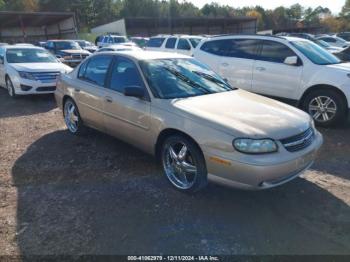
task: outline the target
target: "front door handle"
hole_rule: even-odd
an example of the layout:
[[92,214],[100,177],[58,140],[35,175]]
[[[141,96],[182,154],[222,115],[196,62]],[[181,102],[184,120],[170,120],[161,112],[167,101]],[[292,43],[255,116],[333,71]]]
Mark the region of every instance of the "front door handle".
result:
[[263,67],[256,67],[256,70],[261,71],[265,71],[267,69]]
[[76,92],[80,92],[81,90],[77,88],[75,88],[74,91]]
[[221,65],[224,67],[228,67],[230,65],[227,63],[222,63]]
[[113,102],[112,98],[108,96],[106,96],[105,99],[106,102],[111,103]]

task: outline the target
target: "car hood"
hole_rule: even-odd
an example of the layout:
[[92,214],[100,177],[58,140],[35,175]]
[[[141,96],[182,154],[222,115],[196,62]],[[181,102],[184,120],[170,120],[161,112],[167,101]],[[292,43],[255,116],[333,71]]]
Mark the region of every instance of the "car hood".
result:
[[14,69],[18,71],[35,72],[48,72],[53,71],[68,72],[72,70],[70,67],[58,62],[56,63],[22,63],[10,64]]
[[234,136],[239,136],[255,138],[267,138],[280,139],[292,136],[301,133],[310,127],[311,118],[308,114],[298,109],[280,102],[257,95],[241,90],[235,90],[233,91],[173,100],[171,102],[172,111],[187,117],[197,120],[201,123],[230,134]]
[[350,63],[341,63],[339,64],[327,65],[327,67],[334,70],[338,70],[339,72],[339,70],[343,71],[350,72]]

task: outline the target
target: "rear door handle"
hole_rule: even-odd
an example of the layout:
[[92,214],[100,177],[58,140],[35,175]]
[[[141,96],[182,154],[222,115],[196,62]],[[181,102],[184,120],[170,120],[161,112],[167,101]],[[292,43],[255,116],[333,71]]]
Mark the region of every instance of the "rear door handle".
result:
[[227,63],[222,63],[221,65],[224,67],[228,67],[230,65]]
[[82,90],[75,88],[74,91],[76,92],[80,92]]
[[263,67],[256,67],[256,70],[261,71],[265,71],[267,69]]
[[108,96],[105,97],[106,102],[111,103],[113,102],[112,98]]

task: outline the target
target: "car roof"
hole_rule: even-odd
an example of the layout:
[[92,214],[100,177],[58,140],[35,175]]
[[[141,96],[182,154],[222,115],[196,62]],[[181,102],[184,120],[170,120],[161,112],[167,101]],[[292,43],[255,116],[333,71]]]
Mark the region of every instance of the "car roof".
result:
[[122,54],[125,56],[132,58],[136,60],[146,60],[163,59],[182,58],[190,58],[190,56],[175,53],[165,52],[152,51],[134,50],[126,51],[115,51],[103,52],[99,52],[99,54]]
[[44,48],[32,45],[7,45],[2,47],[5,47],[7,49],[34,49],[45,50]]

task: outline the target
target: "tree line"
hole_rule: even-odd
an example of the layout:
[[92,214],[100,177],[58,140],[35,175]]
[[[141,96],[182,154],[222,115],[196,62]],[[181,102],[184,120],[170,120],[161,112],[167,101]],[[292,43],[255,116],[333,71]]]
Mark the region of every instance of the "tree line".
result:
[[321,6],[314,8],[305,8],[299,4],[295,4],[289,7],[280,6],[273,10],[265,9],[261,6],[236,8],[226,5],[221,5],[214,2],[205,5],[201,8],[198,8],[189,1],[167,0],[58,0],[0,0],[0,10],[7,11],[68,11],[75,12],[80,28],[88,30],[89,28],[116,20],[122,17],[158,17],[162,18],[171,17],[222,17],[245,16],[252,16],[258,18],[258,30],[273,29],[280,29],[293,27],[300,22],[305,26],[323,26],[332,32],[350,30],[350,0],[346,0],[341,13],[336,15],[332,14],[330,10]]

